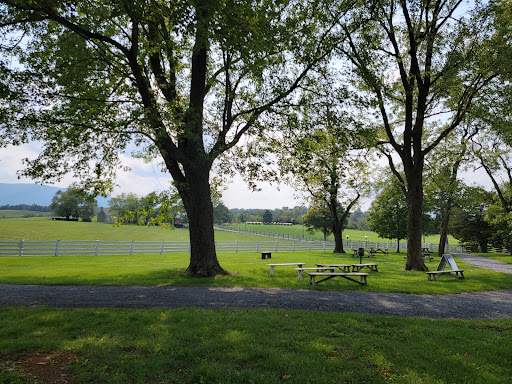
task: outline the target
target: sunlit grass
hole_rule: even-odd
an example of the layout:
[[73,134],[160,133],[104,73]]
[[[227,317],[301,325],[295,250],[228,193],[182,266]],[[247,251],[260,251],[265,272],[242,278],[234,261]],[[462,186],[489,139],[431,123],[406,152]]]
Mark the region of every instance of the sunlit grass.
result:
[[[466,264],[456,258],[459,268],[465,269],[466,279],[460,280],[448,275],[441,276],[438,281],[428,281],[425,272],[404,271],[405,253],[385,255],[379,254],[373,258],[366,258],[362,261],[378,263],[379,272],[370,272],[367,286],[362,286],[343,279],[330,280],[314,287],[309,286],[306,274],[303,281],[298,281],[296,271],[291,267],[276,267],[274,276],[270,276],[268,263],[281,263],[302,262],[309,266],[314,266],[318,263],[332,263],[347,264],[358,263],[360,259],[349,254],[337,255],[329,252],[272,253],[272,259],[262,260],[259,253],[218,253],[218,259],[222,266],[231,273],[228,277],[220,275],[214,278],[197,279],[188,277],[185,272],[191,255],[185,253],[153,255],[79,256],[35,257],[0,257],[0,283],[17,284],[115,285],[221,286],[264,287],[302,289],[386,292],[425,293],[440,294],[512,288],[512,276],[475,267]],[[436,270],[439,260],[435,258],[432,262],[426,262],[430,269]]]

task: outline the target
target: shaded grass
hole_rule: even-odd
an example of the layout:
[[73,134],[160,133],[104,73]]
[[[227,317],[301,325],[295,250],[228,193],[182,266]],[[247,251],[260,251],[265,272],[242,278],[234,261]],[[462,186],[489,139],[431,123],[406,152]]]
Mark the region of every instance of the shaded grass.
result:
[[0,356],[15,358],[17,353],[50,352],[74,353],[81,357],[71,366],[78,383],[333,383],[507,383],[512,379],[512,320],[437,320],[298,311],[266,310],[205,310],[197,309],[159,310],[14,308],[6,307],[0,314]]
[[[112,224],[93,222],[72,222],[48,220],[10,219],[0,220],[0,241],[45,241],[68,240],[98,240],[121,241],[189,241],[189,233],[187,228],[171,229],[133,225],[123,225],[115,228]],[[246,235],[223,231],[216,231],[215,235],[217,241],[253,241],[262,240],[261,236],[251,235]]]
[[[374,258],[365,258],[362,262],[374,262],[379,264],[379,272],[370,272],[367,286],[362,286],[343,279],[330,280],[314,287],[309,286],[306,274],[303,281],[298,281],[296,271],[291,267],[276,267],[274,276],[270,277],[268,263],[281,263],[302,262],[309,266],[313,266],[317,263],[334,263],[347,264],[358,263],[359,259],[348,254],[336,255],[329,252],[297,252],[293,253],[273,253],[272,259],[262,260],[260,254],[252,253],[218,253],[218,259],[222,266],[230,272],[230,276],[218,276],[214,278],[190,278],[184,272],[188,265],[190,255],[185,253],[156,255],[76,256],[41,257],[0,257],[0,283],[15,284],[101,285],[129,285],[210,286],[268,287],[277,288],[328,290],[387,292],[398,292],[422,294],[441,294],[502,289],[509,289],[512,285],[512,275],[492,271],[471,266],[456,258],[458,266],[465,271],[466,279],[460,280],[448,275],[441,276],[438,281],[428,281],[427,276],[424,272],[404,271],[405,260],[402,254],[378,255]],[[426,263],[433,271],[438,266],[439,258]]]

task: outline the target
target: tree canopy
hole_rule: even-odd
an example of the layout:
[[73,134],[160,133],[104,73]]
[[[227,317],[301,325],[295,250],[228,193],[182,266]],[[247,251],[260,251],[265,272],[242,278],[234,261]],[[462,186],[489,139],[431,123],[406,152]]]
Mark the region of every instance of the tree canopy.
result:
[[122,0],[70,3],[24,0],[2,0],[0,11],[0,30],[9,40],[2,45],[4,55],[20,62],[19,68],[2,74],[2,84],[14,95],[19,96],[19,102],[2,109],[1,144],[17,144],[37,139],[45,144],[39,158],[28,161],[23,174],[44,181],[55,180],[70,172],[82,179],[85,186],[103,193],[113,186],[117,168],[123,167],[119,155],[131,145],[138,145],[138,156],[146,158],[158,157],[169,172],[179,192],[188,215],[191,245],[191,259],[188,272],[197,276],[210,276],[224,272],[216,257],[213,228],[213,209],[210,193],[210,178],[214,162],[239,143],[242,137],[260,132],[266,127],[259,123],[261,117],[288,104],[310,72],[321,64],[332,48],[329,35],[333,22],[319,8],[318,2],[285,0],[228,2],[223,0],[165,1],[127,1]]

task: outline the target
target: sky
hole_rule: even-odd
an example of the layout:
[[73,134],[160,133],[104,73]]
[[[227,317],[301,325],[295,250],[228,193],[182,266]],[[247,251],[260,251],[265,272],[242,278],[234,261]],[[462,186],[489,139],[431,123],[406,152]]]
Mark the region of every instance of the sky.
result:
[[[294,198],[294,192],[292,188],[282,185],[278,188],[267,183],[258,184],[262,190],[258,192],[252,192],[241,178],[236,176],[222,193],[222,200],[229,209],[242,208],[273,209],[285,207],[292,207],[303,204],[302,200]],[[171,180],[170,175],[160,172],[161,168],[157,161],[146,165],[141,159],[136,159],[123,155],[122,164],[132,167],[130,172],[120,172],[116,181],[118,185],[112,195],[115,196],[121,193],[134,193],[140,196],[145,195],[153,191],[161,191],[169,188]],[[34,184],[36,181],[26,178],[18,179],[17,171],[23,168],[22,158],[36,158],[40,147],[36,144],[28,144],[16,147],[0,148],[0,183],[7,183],[11,184],[18,183]],[[60,182],[48,185],[67,188],[73,181],[73,177],[67,176]]]
[[[304,205],[303,199],[299,198],[291,187],[284,185],[277,186],[266,183],[258,184],[262,191],[252,192],[240,176],[235,176],[222,193],[222,201],[230,209],[236,208],[251,209],[274,209],[286,207],[291,208]],[[120,172],[116,181],[118,185],[113,192],[112,197],[124,193],[134,193],[140,196],[145,195],[153,191],[161,191],[169,188],[171,180],[170,175],[161,172],[157,161],[147,164],[140,159],[135,159],[125,155],[122,160],[123,164],[129,166],[133,169],[128,172]],[[23,168],[22,158],[35,158],[39,150],[38,144],[34,143],[15,147],[0,148],[0,183],[20,183],[35,184],[33,180],[25,178],[18,179],[17,171]],[[465,172],[462,176],[468,184],[476,183],[490,190],[492,186],[490,180],[483,170]],[[72,177],[68,176],[58,183],[49,185],[67,188],[73,181]],[[367,210],[371,201],[367,199],[362,202],[360,209]]]

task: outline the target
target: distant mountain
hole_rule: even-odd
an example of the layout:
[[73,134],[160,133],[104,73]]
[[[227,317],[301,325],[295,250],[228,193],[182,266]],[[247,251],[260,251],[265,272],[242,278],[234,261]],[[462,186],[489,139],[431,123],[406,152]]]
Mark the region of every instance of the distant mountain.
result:
[[[0,183],[0,205],[9,205],[26,204],[30,205],[34,204],[44,206],[50,205],[53,197],[59,191],[65,191],[67,188],[62,188],[44,185],[30,184],[10,184]],[[108,198],[97,197],[98,205],[100,207],[108,207]]]

